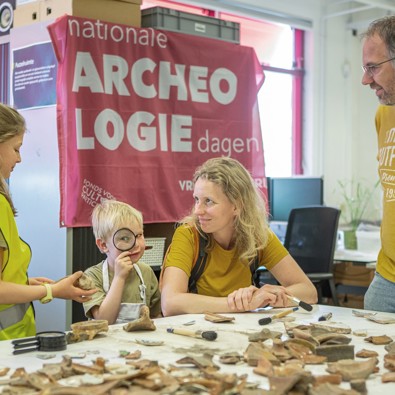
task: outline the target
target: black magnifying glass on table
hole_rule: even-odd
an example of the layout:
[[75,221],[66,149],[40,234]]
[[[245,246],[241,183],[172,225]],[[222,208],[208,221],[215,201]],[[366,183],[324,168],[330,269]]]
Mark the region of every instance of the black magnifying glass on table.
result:
[[[114,245],[118,250],[123,252],[131,250],[135,246],[136,242],[136,237],[137,237],[133,231],[128,228],[121,228],[114,233],[113,238],[113,243]],[[145,250],[151,249],[153,247],[151,246],[147,246],[146,245]]]
[[67,341],[65,332],[53,331],[38,332],[34,337],[18,339],[12,341],[14,348],[13,354],[15,355],[24,353],[32,351],[59,351],[66,350],[67,346]]

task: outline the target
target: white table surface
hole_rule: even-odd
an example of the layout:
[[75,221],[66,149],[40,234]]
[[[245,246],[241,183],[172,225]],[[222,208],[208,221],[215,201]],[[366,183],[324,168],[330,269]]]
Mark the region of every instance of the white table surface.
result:
[[[236,317],[232,323],[213,323],[205,320],[203,315],[185,315],[155,319],[156,331],[132,332],[125,332],[120,324],[111,326],[109,332],[104,333],[91,340],[68,345],[65,351],[49,353],[35,351],[14,356],[11,341],[0,341],[0,367],[11,367],[10,376],[15,368],[23,367],[29,372],[37,371],[44,364],[60,362],[63,355],[74,355],[84,352],[97,352],[97,354],[88,354],[85,359],[76,359],[76,363],[85,363],[89,365],[99,356],[103,357],[111,363],[124,363],[124,359],[119,357],[119,350],[125,350],[129,351],[142,350],[141,358],[155,360],[162,365],[175,364],[177,360],[186,356],[188,351],[180,352],[177,348],[191,349],[196,345],[210,349],[216,350],[213,361],[219,366],[221,372],[234,373],[241,375],[247,373],[249,382],[258,382],[260,387],[264,389],[269,389],[268,381],[265,377],[254,374],[252,368],[245,363],[238,365],[226,365],[219,362],[218,355],[225,352],[236,351],[241,354],[246,350],[248,343],[247,333],[255,333],[267,328],[284,332],[284,325],[280,322],[274,322],[269,325],[263,326],[258,325],[258,319],[268,316],[269,311],[262,311],[251,313],[229,314],[224,315]],[[329,312],[333,314],[332,321],[347,324],[354,330],[366,328],[368,336],[379,335],[387,335],[395,339],[395,324],[378,324],[363,318],[353,316],[352,309],[346,308],[322,305],[315,305],[313,311],[309,313],[301,309],[291,315],[296,318],[295,322],[307,324],[318,320],[321,315]],[[387,353],[382,345],[374,345],[364,341],[364,337],[360,337],[350,334],[351,342],[355,347],[355,353],[364,348],[377,351],[379,355],[379,373],[372,374],[367,381],[368,393],[384,395],[395,394],[395,383],[381,383],[381,374],[388,372],[383,366],[383,356]],[[196,321],[194,325],[182,327],[194,330],[215,330],[218,334],[217,340],[211,341],[167,333],[166,328],[171,327],[179,327],[190,321]],[[135,343],[135,339],[163,340],[164,344],[160,346],[146,346]],[[321,365],[306,365],[305,369],[310,370],[315,374],[326,374],[326,364]],[[44,360],[37,358],[41,354],[54,354],[55,358]],[[379,313],[388,317],[395,318],[395,314]],[[342,382],[341,387],[350,388],[349,383]],[[0,384],[6,378],[0,376]]]

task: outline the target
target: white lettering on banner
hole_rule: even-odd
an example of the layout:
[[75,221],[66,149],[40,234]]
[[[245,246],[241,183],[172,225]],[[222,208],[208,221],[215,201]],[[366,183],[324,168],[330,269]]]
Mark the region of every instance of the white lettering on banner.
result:
[[167,37],[164,33],[156,31],[152,28],[142,29],[138,29],[131,27],[121,27],[116,25],[110,26],[100,20],[92,21],[80,21],[73,19],[69,19],[68,21],[70,36],[83,37],[84,39],[103,40],[107,41],[111,40],[118,43],[123,42],[127,44],[155,47],[156,45],[162,48],[167,48]]
[[[178,181],[181,191],[193,191],[194,187],[193,186],[193,181],[191,180],[180,180]],[[254,178],[254,182],[258,188],[266,188],[267,186],[266,179],[262,178]]]
[[81,194],[81,198],[91,207],[95,207],[97,203],[102,201],[105,199],[115,199],[113,195],[109,192],[105,190],[101,187],[91,182],[85,178],[83,182]]
[[232,153],[253,152],[251,151],[259,152],[259,143],[257,138],[247,138],[245,141],[241,138],[223,138],[222,140],[217,137],[210,138],[210,134],[208,130],[205,131],[205,137],[202,137],[198,140],[197,145],[198,150],[203,153],[211,152],[213,153],[224,154],[228,156],[232,156]]
[[[137,150],[142,152],[155,150],[159,148],[162,151],[168,151],[168,116],[170,121],[170,139],[172,152],[192,152],[191,130],[192,122],[192,116],[176,115],[158,114],[158,119],[151,113],[139,111],[130,116],[126,126],[126,131],[127,139],[130,145]],[[117,150],[125,138],[125,125],[120,115],[115,111],[111,109],[105,109],[98,114],[93,126],[94,134],[98,142],[105,148],[111,151]],[[84,136],[83,126],[87,124],[83,122],[81,109],[76,109],[76,124],[77,150],[90,150],[95,149],[95,138]]]
[[190,180],[179,180],[180,189],[183,191],[193,191],[193,182]]
[[[102,54],[103,68],[103,82],[91,54],[87,52],[77,52],[75,64],[72,88],[72,92],[79,92],[81,88],[87,88],[93,93],[103,93],[111,95],[115,92],[122,96],[131,96],[131,90],[140,97],[150,99],[157,97],[163,100],[170,100],[173,87],[176,94],[176,99],[180,101],[191,100],[195,102],[209,103],[209,91],[215,101],[223,105],[228,105],[236,98],[238,78],[232,71],[222,67],[214,70],[210,76],[207,67],[189,66],[175,64],[165,61],[160,61],[159,66],[149,58],[141,58],[132,64],[130,70],[130,90],[127,85],[129,69],[127,61],[119,56]],[[143,83],[143,76],[146,72],[154,75],[157,79],[157,87]],[[190,91],[190,97],[187,96]]]

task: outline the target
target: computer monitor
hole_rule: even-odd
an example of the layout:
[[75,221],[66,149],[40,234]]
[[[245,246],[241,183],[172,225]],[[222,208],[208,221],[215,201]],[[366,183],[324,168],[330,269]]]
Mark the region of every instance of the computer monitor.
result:
[[293,177],[272,177],[268,178],[268,192],[270,215],[270,221],[288,221],[288,219],[290,212],[293,208],[312,205],[323,205],[323,177],[313,177],[295,176]]

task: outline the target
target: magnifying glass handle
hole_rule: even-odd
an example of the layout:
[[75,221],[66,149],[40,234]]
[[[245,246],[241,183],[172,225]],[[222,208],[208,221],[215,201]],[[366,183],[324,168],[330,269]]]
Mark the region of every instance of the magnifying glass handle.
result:
[[14,345],[14,350],[20,349],[28,347],[37,346],[37,347],[39,346],[39,342],[38,341],[34,341],[33,343],[33,341],[29,343],[15,344]]
[[32,348],[23,348],[16,350],[13,351],[13,355],[16,355],[29,352],[34,351],[35,351],[39,350],[39,346]]
[[30,338],[26,338],[16,339],[11,342],[13,345],[17,345],[30,342],[38,340],[37,339],[37,337],[28,337]]

